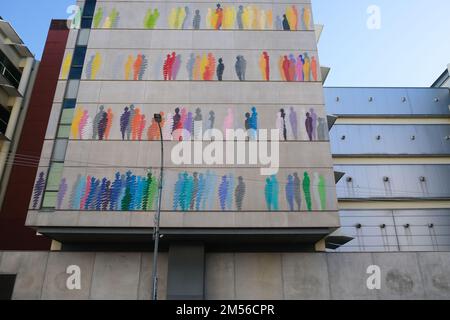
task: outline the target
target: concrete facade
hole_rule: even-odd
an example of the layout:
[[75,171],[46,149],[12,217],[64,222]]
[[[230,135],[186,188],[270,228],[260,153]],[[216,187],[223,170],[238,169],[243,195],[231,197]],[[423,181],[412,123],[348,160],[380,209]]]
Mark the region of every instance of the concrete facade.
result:
[[[324,300],[359,300],[368,299],[383,300],[406,299],[450,299],[450,254],[445,252],[427,252],[419,253],[408,253],[205,253],[204,296],[208,300],[231,299],[276,299],[305,300],[309,299]],[[150,299],[151,285],[151,254],[141,253],[112,253],[20,252],[0,252],[0,274],[17,274],[13,299],[53,300],[57,299]],[[70,265],[78,265],[81,270],[81,290],[68,290],[65,283],[70,275],[65,272]],[[370,265],[378,265],[381,270],[381,290],[369,290],[365,284],[369,276],[366,272]],[[162,254],[159,263],[160,276],[159,299],[167,298],[167,254]]]

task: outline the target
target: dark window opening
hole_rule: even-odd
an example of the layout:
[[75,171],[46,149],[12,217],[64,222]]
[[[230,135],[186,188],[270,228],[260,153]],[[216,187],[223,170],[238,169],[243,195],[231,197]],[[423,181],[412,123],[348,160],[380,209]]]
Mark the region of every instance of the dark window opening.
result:
[[0,300],[11,300],[12,298],[15,283],[16,277],[16,275],[0,275]]
[[83,66],[85,59],[87,48],[86,46],[77,46],[74,51],[72,63],[72,66]]
[[0,133],[5,134],[9,122],[10,116],[10,111],[1,105],[0,106]]
[[77,106],[76,105],[77,100],[75,99],[64,99],[63,105],[63,109],[73,109]]
[[81,24],[81,28],[84,29],[89,29],[91,28],[93,19],[91,18],[82,18]]
[[77,67],[73,66],[70,71],[68,79],[72,80],[73,79],[81,79],[81,78],[83,67]]
[[0,51],[0,74],[4,77],[16,88],[18,88],[21,78],[22,74],[21,73],[12,63],[2,51]]
[[86,0],[83,11],[83,17],[93,17],[95,10],[96,4],[96,0]]

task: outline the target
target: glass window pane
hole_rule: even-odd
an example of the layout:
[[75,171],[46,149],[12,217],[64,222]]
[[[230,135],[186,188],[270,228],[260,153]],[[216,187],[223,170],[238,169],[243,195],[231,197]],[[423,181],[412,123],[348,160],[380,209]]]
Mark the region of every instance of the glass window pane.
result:
[[63,109],[61,118],[60,123],[60,124],[64,124],[71,125],[73,120],[74,112],[75,109]]
[[66,97],[64,98],[71,99],[75,99],[77,98],[79,83],[81,81],[77,80],[69,80],[67,86]]
[[83,18],[81,22],[81,28],[84,29],[90,29],[92,24],[93,19],[91,18]]
[[71,125],[60,125],[58,131],[57,138],[66,138],[68,139],[70,137]]
[[54,147],[52,161],[55,161],[64,162],[67,148],[68,140],[66,139],[57,139],[55,142]]
[[81,29],[79,32],[78,38],[77,41],[77,46],[87,46],[90,34],[90,29]]
[[71,67],[68,79],[81,79],[81,78],[83,67]]
[[87,48],[86,46],[77,46],[74,51],[72,63],[72,66],[83,66],[86,54]]
[[77,106],[76,105],[77,100],[75,99],[64,99],[63,106],[64,109],[73,109]]
[[86,0],[83,11],[83,17],[87,17],[85,16],[91,17],[94,15],[96,4],[96,0]]
[[63,168],[64,170],[64,163],[52,163],[49,172],[47,180],[47,184],[46,191],[58,191],[61,179]]
[[46,191],[48,192],[45,192],[42,205],[42,208],[54,208],[56,207],[57,197],[58,192]]

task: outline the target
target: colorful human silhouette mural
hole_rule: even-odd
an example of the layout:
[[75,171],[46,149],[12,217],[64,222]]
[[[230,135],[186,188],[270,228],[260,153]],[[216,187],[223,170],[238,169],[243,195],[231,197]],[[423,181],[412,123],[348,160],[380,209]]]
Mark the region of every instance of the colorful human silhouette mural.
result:
[[278,63],[280,74],[281,79],[284,81],[318,81],[318,65],[315,55],[311,59],[309,53],[300,54],[296,59],[295,54],[284,55],[279,57]]
[[144,28],[147,29],[153,29],[156,27],[160,14],[158,8],[153,9],[149,8],[146,15],[144,19]]
[[259,65],[261,74],[264,81],[269,81],[270,79],[270,57],[269,55],[265,50],[260,57]]

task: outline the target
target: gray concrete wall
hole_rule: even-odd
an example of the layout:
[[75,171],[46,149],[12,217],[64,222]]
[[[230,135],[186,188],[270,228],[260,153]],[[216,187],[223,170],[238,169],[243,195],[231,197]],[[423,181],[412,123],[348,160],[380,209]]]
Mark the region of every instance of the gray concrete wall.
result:
[[[422,253],[207,253],[205,257],[205,295],[206,299],[381,299],[450,299],[450,252],[424,252]],[[151,264],[152,254],[142,253],[108,253],[28,252],[0,252],[0,274],[18,274],[12,299],[150,299],[151,287]],[[69,265],[77,265],[82,269],[81,290],[70,291],[66,287],[67,277],[66,270]],[[367,267],[377,265],[381,270],[381,290],[369,290],[365,284],[370,275],[366,273]],[[161,254],[159,298],[166,299],[167,267],[167,254]]]

